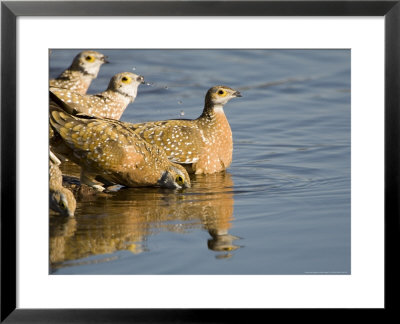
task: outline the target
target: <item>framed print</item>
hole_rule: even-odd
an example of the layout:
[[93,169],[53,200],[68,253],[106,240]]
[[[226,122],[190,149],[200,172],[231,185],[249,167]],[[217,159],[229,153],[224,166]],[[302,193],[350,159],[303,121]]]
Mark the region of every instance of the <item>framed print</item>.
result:
[[[272,309],[350,308],[391,310],[395,307],[391,295],[397,282],[391,249],[398,246],[399,217],[398,192],[399,21],[400,5],[397,1],[220,1],[32,2],[2,1],[2,83],[1,113],[2,163],[1,234],[2,322],[28,321],[73,322],[210,321],[223,322],[236,315],[237,309],[262,312]],[[52,187],[53,170],[60,178],[61,186]],[[48,176],[50,135],[50,186]]]

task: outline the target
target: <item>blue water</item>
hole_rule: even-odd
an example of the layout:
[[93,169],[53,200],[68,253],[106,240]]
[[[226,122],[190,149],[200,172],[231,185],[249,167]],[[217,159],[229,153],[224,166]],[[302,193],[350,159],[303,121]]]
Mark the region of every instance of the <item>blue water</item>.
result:
[[[104,50],[98,49],[108,57],[111,63],[103,66],[97,79],[93,81],[88,93],[104,91],[112,75],[125,71],[141,74],[150,85],[141,85],[135,102],[128,106],[121,119],[130,122],[198,117],[202,110],[205,92],[212,86],[222,84],[240,91],[244,97],[232,99],[224,108],[232,129],[234,142],[233,162],[227,172],[215,175],[192,177],[192,188],[179,192],[151,188],[143,189],[123,189],[115,193],[98,195],[79,200],[75,219],[50,217],[50,272],[54,274],[296,274],[333,273],[350,274],[350,158],[351,154],[350,123],[350,50]],[[65,69],[80,50],[53,50],[50,59],[50,77],[55,77]]]

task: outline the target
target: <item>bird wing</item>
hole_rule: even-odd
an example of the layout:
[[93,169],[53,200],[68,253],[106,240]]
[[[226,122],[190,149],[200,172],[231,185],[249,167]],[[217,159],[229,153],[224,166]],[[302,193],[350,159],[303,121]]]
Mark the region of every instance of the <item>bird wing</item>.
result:
[[68,146],[72,149],[77,160],[78,164],[107,173],[120,173],[133,168],[137,165],[143,162],[144,157],[142,152],[146,151],[146,144],[137,135],[116,121],[105,119],[100,119],[82,115],[73,116],[57,109],[52,108],[50,112],[50,123]]
[[198,161],[204,146],[204,136],[202,136],[202,132],[198,127],[194,120],[166,120],[168,121],[146,122],[148,123],[132,124],[126,123],[128,128],[132,130],[147,142],[158,146],[164,149],[170,161],[182,164],[190,164],[195,163]]

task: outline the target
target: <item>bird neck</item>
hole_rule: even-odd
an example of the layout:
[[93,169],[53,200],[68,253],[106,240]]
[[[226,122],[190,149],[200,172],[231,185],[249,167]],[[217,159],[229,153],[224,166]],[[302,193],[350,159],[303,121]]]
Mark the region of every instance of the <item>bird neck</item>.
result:
[[120,91],[117,89],[108,89],[103,93],[107,93],[107,96],[112,97],[118,97],[123,100],[127,101],[129,103],[133,102],[135,100],[136,96],[137,95],[130,95],[121,91]]
[[223,109],[224,105],[220,104],[215,104],[206,101],[203,111],[202,116],[201,114],[200,118],[214,119],[219,115],[221,114],[224,115],[224,111]]
[[71,69],[71,68],[64,71],[59,75],[58,79],[73,80],[81,82],[82,79],[84,83],[91,82],[96,76],[84,72],[83,70],[79,69]]
[[97,77],[97,73],[92,73],[84,69],[81,65],[77,64],[72,64],[69,68],[68,70],[78,72],[82,74],[82,75],[92,79]]

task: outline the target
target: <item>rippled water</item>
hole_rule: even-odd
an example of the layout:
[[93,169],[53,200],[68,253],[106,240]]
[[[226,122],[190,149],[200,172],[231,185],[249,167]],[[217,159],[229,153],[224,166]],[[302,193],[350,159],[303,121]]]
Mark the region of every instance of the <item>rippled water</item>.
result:
[[[130,71],[143,75],[150,86],[141,85],[135,102],[128,106],[121,120],[132,122],[178,118],[196,118],[201,114],[205,92],[212,86],[220,84],[227,85],[240,91],[244,97],[231,100],[225,107],[225,112],[231,125],[234,141],[233,163],[227,172],[213,175],[192,176],[192,188],[179,192],[154,188],[124,189],[108,194],[92,195],[79,200],[75,218],[50,217],[50,272],[54,274],[269,274],[350,273],[350,50],[98,50],[108,56],[111,63],[103,66],[88,92],[95,93],[105,89],[111,76],[119,72]],[[53,50],[50,59],[50,77],[56,77],[80,50]],[[65,165],[62,170],[71,175],[77,175],[79,171],[74,165]]]

